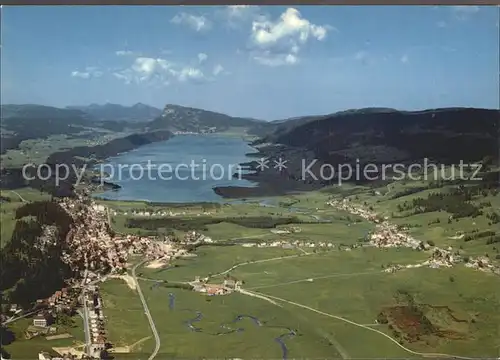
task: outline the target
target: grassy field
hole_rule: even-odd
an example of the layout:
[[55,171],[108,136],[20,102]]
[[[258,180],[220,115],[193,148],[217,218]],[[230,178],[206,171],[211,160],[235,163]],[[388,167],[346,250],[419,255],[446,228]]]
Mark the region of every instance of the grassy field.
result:
[[41,351],[45,351],[57,356],[57,353],[52,350],[53,347],[70,347],[80,345],[84,343],[83,321],[79,315],[73,316],[74,326],[69,328],[61,327],[58,329],[58,333],[67,333],[72,334],[73,338],[53,340],[48,340],[43,336],[25,340],[24,333],[28,326],[32,324],[32,319],[30,318],[21,319],[9,325],[9,330],[13,332],[15,336],[15,340],[11,344],[3,346],[8,353],[10,354],[12,359],[23,360],[29,360],[38,358],[38,353]]
[[2,167],[8,168],[13,167],[20,167],[29,163],[40,164],[44,163],[49,155],[55,152],[62,151],[75,147],[82,146],[93,146],[107,142],[118,137],[126,136],[128,133],[112,132],[104,129],[90,128],[85,131],[92,134],[86,138],[80,137],[73,137],[62,134],[53,135],[46,138],[31,139],[20,142],[19,149],[9,150],[1,156]]
[[[430,253],[405,249],[383,249],[364,247],[340,251],[339,246],[360,243],[375,225],[325,204],[329,199],[347,196],[353,201],[390,218],[391,222],[409,227],[410,233],[419,240],[430,241],[441,247],[451,246],[465,255],[488,255],[494,262],[500,244],[486,244],[485,239],[464,240],[459,234],[471,234],[474,229],[499,231],[498,223],[494,224],[485,216],[500,208],[500,196],[489,194],[471,199],[471,203],[482,207],[483,215],[448,220],[450,215],[445,210],[412,215],[400,209],[402,205],[435,192],[448,192],[454,187],[424,189],[428,182],[406,181],[374,188],[355,186],[330,187],[320,191],[247,201],[234,201],[218,206],[207,204],[149,204],[142,202],[99,201],[110,207],[114,229],[121,232],[158,232],[175,229],[174,233],[182,238],[186,223],[216,241],[267,242],[279,240],[319,243],[333,243],[335,247],[319,250],[312,248],[292,249],[233,246],[200,246],[192,257],[176,260],[166,269],[139,268],[140,277],[173,282],[193,281],[195,277],[213,276],[210,282],[219,282],[228,274],[244,281],[243,288],[278,302],[280,307],[264,299],[236,293],[227,296],[209,297],[191,291],[168,287],[168,283],[155,287],[151,281],[139,281],[161,338],[160,358],[229,358],[283,358],[283,352],[276,338],[288,332],[287,328],[296,329],[298,335],[285,340],[289,358],[422,358],[414,352],[448,354],[475,357],[499,357],[500,322],[498,276],[469,269],[460,263],[449,269],[411,268],[392,273],[382,272],[389,265],[404,265],[421,263],[429,258]],[[116,359],[147,359],[154,346],[154,340],[137,293],[120,280],[110,280],[101,287],[110,340],[117,348],[129,346],[131,353],[115,355]],[[130,228],[125,225],[135,211],[186,213],[161,228]],[[280,230],[296,225],[301,232],[285,234],[272,233],[268,223],[296,217],[296,223],[276,226]],[[1,192],[13,200],[2,215],[12,213],[21,203],[17,194]],[[423,329],[411,321],[416,307],[429,326]],[[257,326],[248,318],[229,325],[239,315],[252,315],[262,321],[262,326]],[[191,323],[201,331],[192,331],[186,322],[197,317],[197,311],[202,313],[201,321]],[[221,334],[224,324],[232,328],[244,328],[244,331]],[[380,313],[392,315],[388,324],[377,323]],[[401,335],[415,331],[419,339],[400,339]],[[39,194],[19,191],[20,195],[36,199]],[[174,308],[169,307],[169,293],[175,296]],[[263,218],[261,226],[255,225],[252,219]],[[415,188],[414,193],[392,197]],[[2,217],[2,238],[4,225],[9,219]]]
[[[285,302],[279,307],[264,300],[236,295],[207,298],[185,290],[150,286],[150,282],[142,282],[153,311],[159,317],[173,320],[159,324],[163,338],[167,333],[172,347],[163,349],[164,355],[194,357],[209,354],[216,357],[241,356],[240,350],[249,357],[259,357],[262,353],[248,345],[253,343],[248,339],[238,348],[230,335],[218,336],[219,350],[214,350],[210,340],[214,335],[205,334],[220,326],[225,313],[235,314],[243,303],[246,315],[251,311],[261,314],[268,312],[257,307],[267,307],[283,321],[290,321],[300,328],[306,345],[289,339],[290,356],[306,357],[323,356],[322,340],[329,344],[327,357],[362,358],[376,357],[399,358],[418,358],[422,356],[411,352],[455,354],[465,356],[499,356],[499,305],[498,277],[466,268],[460,264],[450,269],[410,268],[392,274],[381,271],[389,265],[404,265],[420,263],[428,259],[430,253],[404,249],[359,248],[348,251],[331,250],[314,253],[308,248],[303,251],[272,248],[256,248],[203,246],[196,251],[196,257],[175,261],[169,269],[141,269],[143,276],[166,281],[191,281],[196,276],[205,276],[223,271],[238,263],[253,262],[236,267],[228,273],[244,282],[243,288],[263,295],[280,298],[316,309],[322,314]],[[407,181],[376,188],[357,186],[330,187],[321,191],[248,201],[232,201],[210,216],[220,218],[261,216],[282,217],[297,213],[302,221],[311,222],[313,216],[332,223],[296,223],[301,232],[281,235],[262,228],[251,228],[227,222],[206,225],[203,233],[217,241],[246,239],[250,242],[282,240],[332,243],[349,245],[360,242],[374,227],[354,216],[334,209],[326,204],[330,198],[348,196],[351,200],[372,208],[395,223],[408,226],[412,235],[421,240],[435,242],[437,246],[458,248],[465,255],[482,255],[489,253],[491,259],[497,251],[495,245],[457,239],[456,235],[478,229],[500,230],[486,219],[486,214],[500,207],[499,195],[471,199],[475,205],[488,201],[484,214],[474,218],[466,217],[448,223],[449,214],[443,211],[408,216],[399,210],[399,205],[417,198],[424,198],[436,191],[450,191],[451,187],[424,189],[428,182]],[[386,324],[376,323],[378,314],[407,306],[401,302],[400,293],[409,294],[432,326],[434,332],[419,335],[417,340],[400,340],[401,332],[396,332]],[[190,307],[191,315],[180,316],[168,309],[168,292],[175,292],[183,308]],[[203,327],[203,332],[191,332],[183,322],[196,316],[196,309],[204,314],[202,321],[193,325]],[[260,347],[268,352],[267,357],[280,357],[279,349]],[[194,218],[201,208],[186,209],[189,213],[185,218]],[[265,332],[252,334],[252,340],[272,336]],[[414,193],[392,198],[394,194],[407,191],[416,188]],[[221,281],[224,275],[212,277],[211,282]],[[282,259],[273,258],[291,254],[300,254]],[[202,344],[202,351],[193,347],[193,343]],[[277,225],[277,229],[286,228],[291,225]],[[356,324],[349,323],[334,316],[339,316]]]
[[[327,338],[315,331],[315,325],[306,318],[296,317],[292,309],[281,308],[262,300],[238,294],[222,297],[209,297],[185,290],[157,288],[152,290],[143,282],[142,287],[153,317],[158,320],[156,324],[161,340],[159,358],[198,358],[202,357],[219,358],[282,358],[282,349],[275,339],[281,335],[289,332],[288,328],[298,330],[298,335],[285,340],[290,357],[307,355],[312,358],[340,357],[334,347]],[[202,320],[197,322],[192,325],[202,330],[198,332],[191,330],[186,323],[187,320],[195,318],[197,310],[202,313]],[[258,326],[250,319],[246,318],[237,323],[230,324],[239,315],[247,315],[255,317],[262,322],[262,326]],[[243,331],[219,335],[228,331],[220,326],[226,322],[231,329],[243,328]],[[176,294],[173,310],[169,306],[169,293]]]
[[[451,340],[434,336],[422,337],[421,341],[404,345],[415,351],[444,353],[475,357],[491,357],[498,356],[498,345],[500,316],[498,310],[500,295],[497,289],[498,281],[497,277],[480,273],[462,267],[450,269],[431,269],[427,268],[411,269],[392,274],[376,273],[361,276],[341,277],[317,280],[307,285],[307,292],[303,283],[261,288],[259,292],[299,303],[362,324],[374,324],[378,314],[383,308],[398,305],[394,295],[401,290],[411,293],[418,303],[434,306],[447,306],[458,318],[463,319],[465,323],[450,321],[438,317],[435,321],[435,325],[444,330],[462,332],[465,338],[458,340]],[[352,339],[370,331],[347,324],[339,337],[339,342],[343,343],[349,354],[356,357],[369,357],[374,355],[373,349],[377,349],[377,356],[399,356],[396,354],[380,354],[378,348],[379,342],[384,343],[384,338],[373,336],[373,342],[367,344],[366,349],[360,349]],[[373,325],[377,329],[390,334],[387,325]],[[329,327],[331,322],[324,318],[324,326]],[[306,265],[302,264],[303,271],[307,271]],[[334,329],[339,329],[339,325],[334,325]]]
[[107,322],[108,338],[115,348],[121,348],[138,343],[130,349],[135,353],[147,352],[151,352],[154,346],[151,331],[143,308],[136,290],[130,289],[125,282],[119,279],[111,279],[100,285],[100,291],[103,301],[103,309]]
[[[496,312],[500,297],[495,287],[499,280],[493,275],[484,274],[461,267],[450,269],[408,269],[392,274],[381,272],[382,265],[393,263],[412,264],[426,259],[426,253],[405,249],[358,249],[351,251],[335,251],[241,266],[230,274],[245,281],[244,288],[304,305],[332,315],[337,316],[377,330],[389,336],[395,337],[386,325],[376,323],[377,316],[382,309],[400,304],[397,295],[399,291],[409,293],[426,311],[426,315],[439,329],[465,334],[463,338],[455,340],[434,336],[427,336],[414,343],[404,343],[405,347],[418,352],[434,352],[472,356],[496,356],[500,318]],[[298,329],[299,336],[286,340],[289,356],[308,357],[366,358],[375,356],[391,358],[416,357],[379,333],[286,303],[279,307],[263,300],[238,294],[220,297],[209,297],[189,291],[163,287],[152,287],[150,282],[140,281],[162,341],[159,357],[209,357],[279,358],[282,350],[273,339],[283,333],[285,328]],[[236,262],[269,258],[273,255],[267,252],[275,250],[234,247],[202,247],[197,257],[180,267],[162,271],[146,271],[149,277],[170,280],[191,280],[194,276],[222,270]],[[104,293],[121,293],[114,302],[120,305],[120,336],[138,341],[143,334],[149,334],[144,317],[139,322],[134,311],[123,311],[124,303],[130,309],[140,308],[136,294],[121,282],[113,285],[113,291],[103,289]],[[221,335],[221,324],[231,322],[237,315],[252,315],[267,323],[263,326],[256,326],[248,319],[240,321],[244,332]],[[192,323],[200,332],[191,331],[185,321],[196,318],[197,311],[202,313],[201,321]],[[454,321],[450,315],[438,309],[444,305],[461,323]],[[169,308],[169,293],[175,294],[174,310]],[[132,322],[144,330],[126,330]],[[106,309],[107,316],[113,313]],[[365,346],[359,346],[361,340]]]
[[[152,233],[167,228],[174,231],[178,237],[182,237],[186,231],[181,228],[183,223],[190,224],[188,228],[196,230],[217,241],[235,240],[262,241],[270,241],[281,240],[343,243],[350,244],[366,236],[373,227],[371,223],[361,222],[355,217],[326,205],[326,201],[330,195],[326,193],[315,192],[313,193],[273,198],[272,202],[263,204],[264,199],[245,202],[232,202],[217,206],[209,204],[159,204],[155,205],[142,202],[126,202],[97,200],[110,208],[112,215],[112,225],[118,232],[133,233]],[[278,222],[282,219],[293,219],[302,232],[283,236],[272,233],[269,228],[256,226],[244,225],[245,221],[252,218],[260,218]],[[147,217],[132,215],[133,211],[154,213],[171,212],[178,215],[169,218],[170,224],[148,230],[138,227],[127,226],[128,219],[151,220],[162,218],[161,215]],[[285,229],[294,223],[287,225],[277,225],[276,229]],[[325,222],[334,222],[337,226],[333,227]],[[234,223],[235,219],[242,224]],[[174,222],[179,223],[174,227]]]
[[301,254],[301,252],[294,249],[266,248],[245,248],[236,245],[226,247],[204,246],[197,249],[195,253],[196,257],[175,260],[172,264],[173,268],[157,269],[152,269],[144,267],[137,271],[150,278],[155,279],[181,282],[184,281],[193,281],[196,275],[202,277],[223,272],[228,269],[237,264],[251,261],[262,260]]
[[[381,215],[389,217],[391,222],[408,227],[411,235],[420,240],[429,241],[441,247],[451,247],[462,251],[466,254],[472,256],[487,256],[493,261],[499,260],[500,248],[500,243],[487,244],[485,239],[475,239],[467,242],[461,235],[471,234],[475,231],[493,231],[500,235],[500,224],[491,222],[486,216],[495,212],[500,213],[500,193],[495,195],[490,194],[475,196],[469,202],[482,210],[483,214],[475,217],[462,217],[449,220],[451,214],[445,211],[436,211],[419,214],[410,214],[406,211],[400,211],[400,206],[412,203],[415,198],[426,198],[433,193],[448,193],[457,186],[446,186],[422,190],[404,196],[405,191],[422,188],[429,185],[429,181],[400,181],[378,189],[367,189],[349,197],[353,201],[360,204],[366,203],[367,207],[372,207]],[[463,182],[465,188],[473,186],[473,184]]]
[[308,282],[308,279],[337,277],[342,278],[361,277],[379,273],[383,270],[382,266],[386,267],[391,264],[399,264],[403,265],[412,264],[424,261],[427,257],[426,253],[405,249],[391,249],[383,250],[372,248],[364,248],[351,251],[339,251],[335,250],[298,257],[266,262],[251,264],[232,270],[232,275],[245,281],[245,288],[254,289],[288,285],[289,282],[300,281],[305,290],[315,281]]

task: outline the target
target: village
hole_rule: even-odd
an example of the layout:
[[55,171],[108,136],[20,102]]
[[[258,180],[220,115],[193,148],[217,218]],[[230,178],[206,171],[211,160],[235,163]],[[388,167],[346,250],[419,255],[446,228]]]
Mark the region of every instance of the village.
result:
[[[27,340],[43,336],[48,340],[70,338],[71,334],[61,330],[67,328],[66,323],[71,316],[78,314],[83,318],[86,341],[81,350],[73,348],[59,349],[60,357],[51,357],[46,353],[39,353],[39,360],[58,359],[97,359],[112,346],[107,337],[105,312],[99,292],[98,283],[109,278],[120,277],[127,281],[135,281],[126,273],[133,263],[133,257],[140,255],[148,268],[160,268],[168,266],[174,259],[192,256],[187,245],[212,244],[216,242],[198,231],[187,231],[181,239],[173,239],[168,236],[144,236],[125,234],[117,234],[110,228],[108,208],[92,200],[87,194],[83,193],[74,198],[66,198],[57,200],[59,204],[73,220],[73,225],[67,235],[63,244],[62,260],[78,275],[65,286],[48,298],[37,300],[36,305],[30,310],[22,309],[13,303],[10,309],[11,318],[3,318],[2,322],[8,322],[25,314],[34,314],[31,325],[26,329],[24,335]],[[430,245],[426,242],[417,240],[407,233],[406,229],[390,223],[388,218],[382,218],[374,212],[369,210],[346,199],[329,201],[328,205],[361,217],[375,224],[375,230],[367,235],[364,240],[350,245],[335,244],[327,241],[315,242],[306,240],[286,239],[288,234],[297,234],[302,231],[300,226],[290,226],[270,230],[273,234],[284,236],[282,240],[247,242],[241,243],[241,247],[280,247],[284,249],[300,249],[306,256],[311,248],[313,253],[321,249],[347,251],[366,246],[383,248],[406,247],[419,251],[429,252],[429,259],[419,264],[387,266],[383,271],[393,273],[402,269],[426,266],[431,268],[450,267],[461,263],[473,269],[500,274],[500,269],[495,267],[486,257],[466,258],[460,252],[451,248],[443,249]],[[188,283],[194,291],[207,296],[221,296],[242,290],[243,280],[227,276],[219,283],[210,283],[210,277],[196,276],[194,280]],[[50,246],[55,238],[55,227],[46,226],[38,246]],[[175,216],[183,214],[163,211],[153,213],[132,211],[133,216]]]
[[[166,211],[145,211],[147,210],[142,211],[138,210],[126,211],[118,211],[114,210],[111,212],[113,216],[120,215],[124,216],[145,217],[178,217],[187,215],[191,214],[185,211],[173,212],[172,210]],[[214,212],[207,211],[197,212],[196,216],[209,216],[214,214]]]
[[[478,257],[462,256],[459,250],[454,251],[451,247],[444,249],[431,245],[427,242],[417,240],[408,234],[406,228],[392,224],[388,221],[388,217],[381,218],[378,214],[352,202],[347,198],[340,200],[335,199],[328,202],[328,205],[361,217],[376,224],[376,229],[370,236],[370,245],[378,247],[407,247],[421,251],[431,251],[430,258],[421,264],[406,266],[411,267],[427,266],[433,268],[446,267],[450,267],[460,263],[465,263],[466,267],[481,271],[488,272],[500,275],[500,267],[496,266],[486,257]],[[392,272],[404,268],[404,266],[394,266],[385,271]]]
[[[101,353],[112,346],[108,341],[107,337],[105,312],[97,283],[105,280],[109,277],[126,277],[127,270],[130,266],[131,256],[139,255],[148,261],[158,261],[167,262],[171,259],[188,254],[186,250],[174,245],[168,237],[149,237],[130,235],[119,235],[114,233],[109,226],[107,208],[95,203],[85,192],[78,194],[76,198],[65,198],[57,200],[60,205],[72,219],[72,226],[62,244],[62,259],[76,275],[73,279],[68,279],[67,286],[57,291],[47,299],[38,299],[32,309],[23,309],[15,303],[10,306],[10,317],[2,317],[2,323],[8,323],[22,317],[33,314],[32,323],[25,331],[24,336],[26,340],[42,336],[49,340],[72,338],[71,334],[59,330],[68,328],[72,316],[78,313],[83,319],[86,342],[81,351],[71,348],[55,349],[62,357],[51,357],[46,353],[39,353],[39,359],[101,359]],[[56,240],[56,229],[52,226],[46,226],[37,245],[42,248],[53,245]]]
[[208,284],[209,278],[207,277],[201,279],[198,275],[194,281],[189,284],[193,286],[193,291],[208,295],[208,296],[221,295],[226,295],[239,290],[243,282],[232,277],[228,277],[223,280],[222,284]]

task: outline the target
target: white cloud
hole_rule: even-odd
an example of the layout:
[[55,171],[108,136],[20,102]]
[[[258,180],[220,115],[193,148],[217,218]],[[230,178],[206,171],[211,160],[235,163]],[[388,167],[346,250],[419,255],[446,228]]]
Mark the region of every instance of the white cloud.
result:
[[87,72],[73,71],[71,74],[72,77],[78,77],[84,79],[89,79],[90,77],[90,73]]
[[217,64],[214,68],[212,73],[213,73],[214,76],[217,76],[224,71],[224,68],[219,64]]
[[271,21],[265,17],[253,21],[251,35],[250,39],[254,52],[253,58],[261,64],[270,66],[289,65],[298,63],[298,54],[301,47],[311,40],[316,40],[321,41],[325,39],[329,30],[334,29],[330,26],[313,24],[308,20],[303,18],[298,10],[289,7],[276,21]]
[[[175,81],[183,83],[200,83],[215,80],[209,76],[206,76],[204,72],[201,68],[174,63],[162,58],[154,58],[140,57],[135,59],[130,67],[119,71],[115,71],[113,75],[118,79],[127,84],[132,83],[150,85],[168,85]],[[220,69],[216,66],[213,73],[215,77],[224,70],[219,64]],[[202,63],[206,60],[207,56],[200,53],[197,60],[203,59]]]
[[135,59],[135,61],[131,68],[139,77],[138,79],[142,82],[151,80],[153,78],[162,79],[164,74],[165,73],[171,70],[173,65],[165,59],[158,58],[156,59],[152,58],[140,57]]
[[199,69],[190,67],[186,67],[177,72],[174,73],[179,82],[184,82],[192,80],[190,81],[198,82],[202,81],[207,80],[203,72]]
[[480,10],[479,6],[474,6],[470,5],[472,6],[452,6],[451,9],[455,17],[460,20],[465,20],[469,18],[471,16],[475,14]]
[[86,67],[84,71],[82,71],[76,70],[71,72],[71,76],[74,77],[84,79],[98,78],[102,76],[104,72],[100,71],[97,67]]
[[289,40],[295,43],[306,43],[310,37],[316,38],[318,40],[323,40],[326,36],[328,29],[324,26],[320,26],[310,23],[307,19],[303,19],[299,11],[293,8],[288,8],[280,17],[280,19],[273,23],[273,22],[265,20],[259,21],[254,21],[252,25],[252,39],[254,43],[260,46],[267,46],[275,44],[283,40]]
[[212,26],[211,21],[202,15],[198,16],[183,12],[174,16],[171,20],[172,23],[179,25],[185,25],[197,32],[207,31],[211,29]]
[[206,61],[208,57],[208,55],[204,53],[199,53],[198,56],[198,60],[200,64]]
[[137,57],[129,68],[115,72],[113,75],[118,79],[123,80],[126,84],[130,84],[132,82],[141,83],[145,83],[154,81],[159,82],[166,80],[165,75],[170,71],[173,66],[173,64],[164,59],[157,58]]
[[134,53],[132,51],[128,50],[120,50],[115,52],[115,54],[118,56],[124,56],[133,55]]
[[409,58],[408,55],[404,54],[400,59],[401,62],[403,63],[407,63],[409,62]]

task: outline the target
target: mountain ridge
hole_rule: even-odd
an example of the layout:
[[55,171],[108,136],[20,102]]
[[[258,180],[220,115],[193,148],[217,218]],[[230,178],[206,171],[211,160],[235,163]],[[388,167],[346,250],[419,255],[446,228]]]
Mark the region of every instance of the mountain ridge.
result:
[[92,116],[97,120],[104,121],[111,121],[144,122],[152,120],[161,114],[161,110],[155,107],[145,104],[139,102],[131,106],[124,106],[119,104],[107,103],[101,105],[99,104],[93,103],[89,105],[79,105],[67,106],[66,109],[74,110],[80,110],[87,113]]
[[213,127],[216,132],[224,131],[232,127],[251,127],[266,121],[250,118],[236,117],[221,113],[197,108],[184,106],[173,104],[166,104],[160,116],[147,124],[147,128],[156,130],[163,129],[173,131],[182,131],[199,132]]

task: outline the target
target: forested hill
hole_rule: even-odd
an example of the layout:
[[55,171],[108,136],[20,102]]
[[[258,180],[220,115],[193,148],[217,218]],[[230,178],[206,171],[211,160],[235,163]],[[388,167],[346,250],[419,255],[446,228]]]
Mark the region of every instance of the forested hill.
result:
[[323,159],[330,162],[347,161],[357,158],[370,158],[374,161],[406,161],[414,159],[430,158],[445,163],[454,163],[460,161],[476,161],[488,156],[498,158],[499,131],[500,111],[495,110],[468,108],[444,108],[412,112],[383,109],[372,111],[364,109],[357,111],[353,110],[314,118],[301,118],[271,126],[259,142],[271,142],[312,150]]
[[166,129],[172,131],[181,131],[198,132],[212,128],[216,132],[224,131],[232,127],[243,127],[250,128],[264,122],[265,121],[248,118],[234,117],[221,113],[177,105],[169,104],[164,107],[162,114],[159,117],[145,125],[150,129]]
[[97,120],[106,121],[115,121],[138,122],[145,122],[153,120],[161,115],[162,111],[159,109],[152,106],[140,103],[130,106],[122,106],[124,105],[106,103],[102,105],[97,104],[93,104],[86,106],[68,106],[67,109],[76,109],[84,112],[90,115]]

